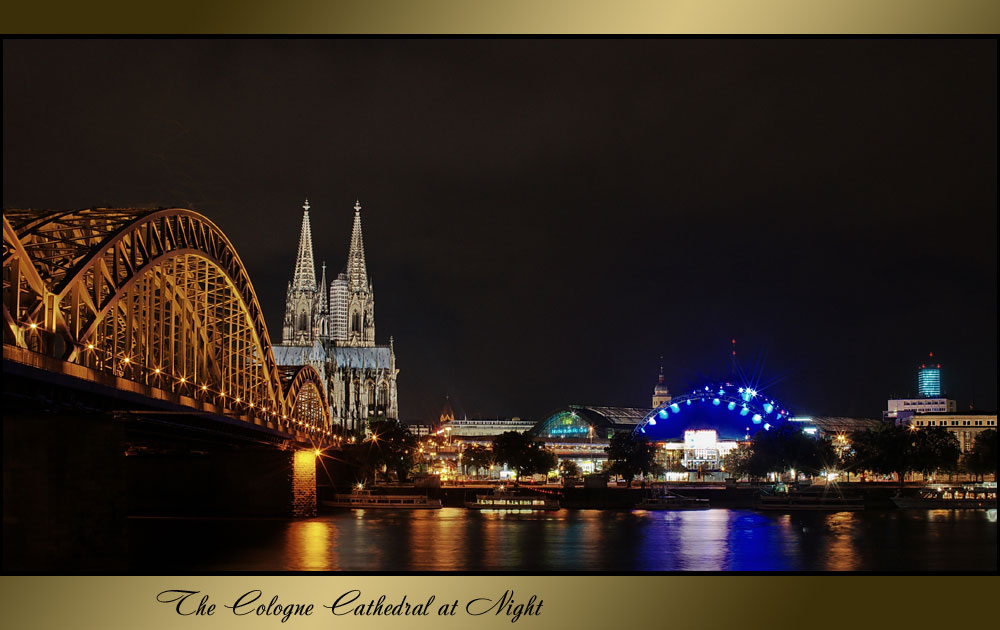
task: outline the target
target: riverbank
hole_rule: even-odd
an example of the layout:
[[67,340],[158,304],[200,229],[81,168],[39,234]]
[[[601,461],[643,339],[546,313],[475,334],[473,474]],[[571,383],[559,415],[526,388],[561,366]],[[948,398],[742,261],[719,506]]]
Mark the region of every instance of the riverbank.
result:
[[[613,486],[600,488],[566,487],[555,485],[519,486],[519,492],[543,494],[547,496],[558,496],[561,507],[574,509],[630,510],[641,500],[648,489],[635,484],[632,488]],[[759,487],[750,485],[727,486],[715,484],[670,484],[663,486],[673,492],[687,496],[708,499],[713,507],[735,509],[751,509]],[[415,494],[441,500],[444,507],[463,507],[466,500],[472,500],[474,495],[492,493],[492,486],[484,485],[448,486],[437,488],[417,488],[412,485],[393,484],[384,486],[375,486],[369,489],[377,493],[408,495]],[[825,487],[832,493],[864,497],[866,509],[897,509],[890,499],[900,488],[895,484],[858,483],[854,482]],[[334,488],[321,486],[318,494],[321,501],[335,493]],[[905,489],[906,495],[916,491],[921,485],[908,484]]]

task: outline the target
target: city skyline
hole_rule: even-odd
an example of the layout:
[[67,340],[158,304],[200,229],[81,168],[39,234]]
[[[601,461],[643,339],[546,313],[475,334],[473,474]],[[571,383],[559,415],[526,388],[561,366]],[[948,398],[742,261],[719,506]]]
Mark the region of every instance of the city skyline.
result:
[[772,391],[796,412],[875,416],[890,397],[916,391],[916,368],[930,350],[942,364],[944,390],[963,406],[996,407],[996,41],[898,40],[406,41],[87,41],[4,42],[4,207],[183,206],[203,212],[230,236],[249,270],[274,342],[280,339],[283,296],[293,266],[303,198],[311,200],[316,263],[339,264],[348,242],[355,198],[364,205],[367,263],[379,301],[380,329],[395,337],[402,419],[437,417],[446,394],[469,414],[540,417],[563,404],[646,404],[663,355],[667,384],[675,391],[728,372],[729,340],[736,337],[742,366],[776,381]]

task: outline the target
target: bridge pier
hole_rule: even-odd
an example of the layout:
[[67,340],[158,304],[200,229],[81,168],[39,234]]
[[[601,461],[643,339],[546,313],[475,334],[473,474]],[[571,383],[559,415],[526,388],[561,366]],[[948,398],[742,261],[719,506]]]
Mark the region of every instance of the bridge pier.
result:
[[127,421],[108,413],[57,415],[23,412],[3,415],[3,565],[10,570],[59,570],[88,569],[127,570],[130,517],[308,517],[316,515],[316,454],[310,450],[282,450],[276,446],[198,442],[163,426],[149,427],[141,422]]
[[129,508],[131,516],[308,517],[316,514],[315,454],[311,451],[286,451],[264,448],[245,448],[211,451],[139,451],[125,458],[129,487]]

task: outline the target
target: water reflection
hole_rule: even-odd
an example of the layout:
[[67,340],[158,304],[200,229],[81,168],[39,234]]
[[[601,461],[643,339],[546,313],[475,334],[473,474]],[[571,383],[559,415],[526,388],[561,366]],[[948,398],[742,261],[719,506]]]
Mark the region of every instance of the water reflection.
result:
[[298,521],[279,519],[138,519],[130,521],[130,553],[133,569],[146,571],[195,570],[275,571],[290,570],[422,571],[691,571],[996,570],[996,510],[870,511],[866,512],[767,514],[744,510],[638,511],[564,510],[541,513],[478,512],[454,508],[435,510],[347,510]]
[[338,530],[327,522],[318,520],[292,522],[289,526],[286,533],[286,554],[290,570],[337,570],[336,552],[338,545],[336,541]]

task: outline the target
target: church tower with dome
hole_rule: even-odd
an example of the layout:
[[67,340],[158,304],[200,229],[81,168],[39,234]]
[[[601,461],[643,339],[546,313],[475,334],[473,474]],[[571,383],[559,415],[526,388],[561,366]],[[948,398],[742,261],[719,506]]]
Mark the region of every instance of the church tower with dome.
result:
[[653,390],[652,403],[652,408],[657,408],[671,401],[672,397],[668,387],[664,382],[664,376],[663,367],[661,363],[658,381]]

